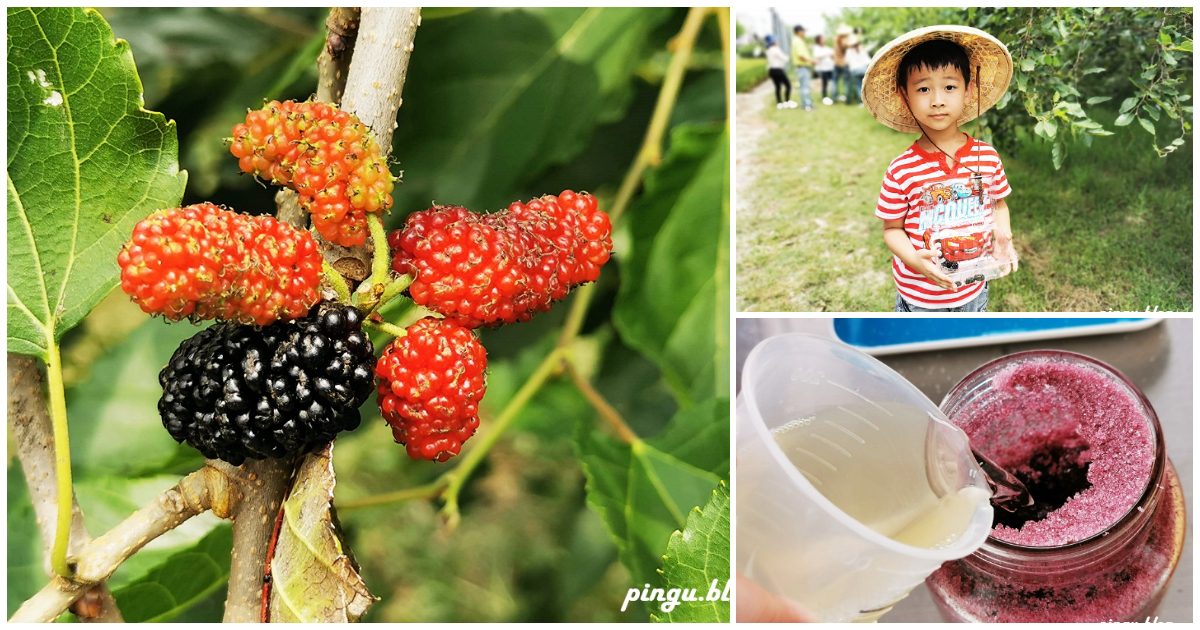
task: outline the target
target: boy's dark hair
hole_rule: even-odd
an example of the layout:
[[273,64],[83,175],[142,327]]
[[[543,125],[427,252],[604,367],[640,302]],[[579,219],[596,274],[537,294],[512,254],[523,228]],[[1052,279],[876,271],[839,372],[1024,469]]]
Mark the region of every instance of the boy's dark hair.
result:
[[907,86],[907,80],[912,71],[923,67],[931,71],[947,67],[951,67],[960,71],[966,83],[970,83],[971,75],[970,60],[965,50],[957,43],[943,39],[934,39],[920,44],[914,47],[905,54],[898,67],[896,78],[898,87],[905,90]]

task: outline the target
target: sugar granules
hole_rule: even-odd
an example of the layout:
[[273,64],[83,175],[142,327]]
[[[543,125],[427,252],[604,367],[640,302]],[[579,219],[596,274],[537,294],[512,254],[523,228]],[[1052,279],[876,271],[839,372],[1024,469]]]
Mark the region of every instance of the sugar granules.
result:
[[1045,580],[1025,582],[1018,578],[1000,579],[970,568],[962,561],[947,562],[927,579],[936,604],[955,621],[994,622],[1068,622],[1145,621],[1154,614],[1160,604],[1183,547],[1186,521],[1183,493],[1173,468],[1168,466],[1159,507],[1144,539],[1135,539],[1126,549],[1128,556],[1113,564],[1111,558],[1091,568],[1077,569],[1047,584]]
[[1030,469],[1031,462],[1051,447],[1071,461],[1053,462],[1048,471],[1087,465],[1086,482],[1091,484],[1042,519],[1027,522],[1018,529],[997,524],[990,536],[1013,544],[1041,547],[1071,544],[1099,533],[1119,520],[1140,499],[1154,462],[1152,429],[1136,398],[1112,377],[1082,365],[1048,359],[1036,359],[1012,365],[992,377],[993,396],[951,419],[967,433],[973,444],[1002,467],[1033,480],[1047,471]]
[[[1179,480],[1168,460],[1156,503],[1148,507],[1152,520],[1140,526],[1135,536],[1113,546],[1105,530],[1120,520],[1138,503],[1154,465],[1154,450],[1150,424],[1136,396],[1112,376],[1095,369],[1061,360],[1039,358],[1011,365],[993,375],[988,392],[951,418],[969,434],[974,444],[998,464],[1040,486],[1048,476],[1068,479],[1065,488],[1081,488],[1056,508],[1015,528],[995,526],[991,539],[1027,546],[1046,548],[1089,539],[1075,554],[1090,548],[1090,561],[1057,570],[1032,555],[1018,562],[1030,562],[1028,570],[1004,568],[979,555],[945,563],[926,580],[936,603],[950,621],[1032,622],[1143,621],[1157,609],[1179,559],[1185,536],[1185,503]],[[1081,470],[1086,470],[1086,481],[1078,480]]]

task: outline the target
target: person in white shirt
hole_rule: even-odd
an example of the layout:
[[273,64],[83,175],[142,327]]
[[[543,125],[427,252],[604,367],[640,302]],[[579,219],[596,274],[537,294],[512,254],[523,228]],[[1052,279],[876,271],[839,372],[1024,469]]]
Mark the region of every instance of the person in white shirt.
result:
[[859,105],[863,105],[862,92],[862,85],[864,77],[871,61],[871,57],[863,49],[862,42],[846,50],[845,56],[849,69],[852,86],[851,95],[857,91]]
[[[788,56],[782,49],[774,36],[768,35],[765,39],[767,46],[766,54],[768,69],[768,74],[774,84],[776,100],[778,109],[792,108],[799,105],[790,99],[791,85],[785,70],[788,60]],[[781,99],[780,90],[782,86],[783,94]]]
[[822,103],[826,105],[832,105],[833,101],[828,94],[828,88],[833,79],[834,71],[834,49],[825,44],[825,37],[822,35],[817,35],[813,49],[813,54],[816,60],[815,71],[821,81],[822,95]]

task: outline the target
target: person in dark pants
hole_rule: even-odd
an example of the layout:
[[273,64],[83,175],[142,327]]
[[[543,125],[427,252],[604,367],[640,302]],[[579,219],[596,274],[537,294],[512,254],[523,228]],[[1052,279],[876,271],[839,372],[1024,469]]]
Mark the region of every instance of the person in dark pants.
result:
[[[796,107],[798,104],[790,100],[791,84],[785,70],[788,60],[788,56],[780,47],[774,36],[768,35],[765,40],[768,47],[766,53],[768,68],[768,74],[774,84],[778,110],[782,109]],[[779,96],[781,86],[783,90],[783,97]]]
[[813,54],[816,60],[815,70],[821,81],[822,99],[823,104],[828,105],[833,105],[833,100],[829,97],[828,90],[829,86],[833,79],[834,61],[833,62],[834,51],[831,47],[827,46],[825,37],[822,35],[817,35],[815,39],[815,44],[813,48]]

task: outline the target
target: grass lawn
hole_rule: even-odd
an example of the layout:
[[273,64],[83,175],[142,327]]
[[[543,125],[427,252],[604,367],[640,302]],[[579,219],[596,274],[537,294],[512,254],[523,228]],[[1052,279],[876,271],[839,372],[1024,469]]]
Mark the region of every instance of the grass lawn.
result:
[[[1141,127],[1131,124],[1110,137],[1096,138],[1092,149],[1072,146],[1062,171],[1053,170],[1049,148],[1025,138],[1017,155],[1001,152],[1013,192],[1007,199],[1021,265],[1017,273],[990,283],[989,311],[1090,311],[1127,310],[1192,311],[1192,151],[1190,141],[1165,159],[1155,156]],[[744,158],[739,150],[736,226],[737,234],[737,309],[741,311],[891,311],[896,292],[890,273],[890,254],[882,239],[882,224],[873,214],[885,167],[914,141],[917,135],[897,133],[876,122],[863,107],[838,105],[818,108],[813,112],[765,107],[744,116],[739,105],[738,132],[753,130],[756,150]],[[1115,117],[1092,116],[1106,125]]]

